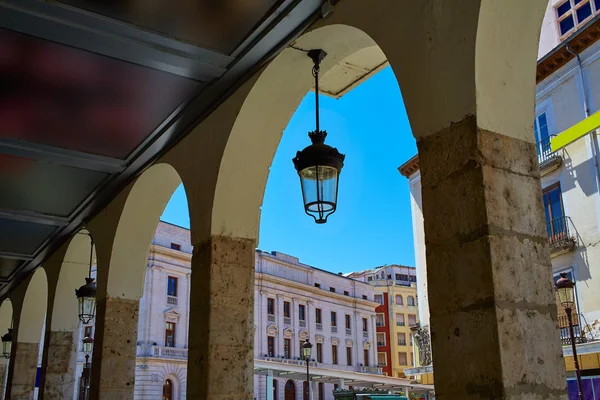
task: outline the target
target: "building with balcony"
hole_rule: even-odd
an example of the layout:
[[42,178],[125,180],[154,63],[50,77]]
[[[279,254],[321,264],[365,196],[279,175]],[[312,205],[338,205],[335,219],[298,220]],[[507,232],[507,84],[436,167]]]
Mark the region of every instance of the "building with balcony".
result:
[[[595,129],[557,149],[552,144],[553,139],[600,110],[600,9],[590,1],[553,1],[549,3],[543,28],[537,72],[536,111],[533,123],[541,182],[542,203],[546,219],[547,242],[555,281],[564,273],[575,282],[576,301],[574,313],[575,335],[584,376],[584,386],[590,390],[585,399],[600,399],[600,393],[592,394],[592,382],[600,377],[600,355],[597,342],[600,338],[600,298],[598,291],[600,268],[600,173],[597,133]],[[399,168],[401,174],[409,179],[420,305],[419,314],[423,327],[427,330],[429,318],[424,228],[419,157],[415,156]],[[574,391],[574,370],[567,319],[564,309],[557,301],[558,319],[569,381],[569,390]],[[428,362],[417,366],[407,373],[430,383],[432,368],[428,332],[424,332],[427,339],[418,354],[424,354]],[[527,268],[528,262],[522,259],[522,267]],[[510,196],[509,191],[497,195]],[[551,50],[550,42],[556,46]]]
[[352,278],[370,284],[375,290],[374,300],[377,304],[376,313],[377,344],[378,364],[383,367],[384,374],[401,378],[405,377],[404,369],[415,365],[414,346],[413,336],[410,327],[418,324],[418,304],[416,283],[417,283],[416,269],[412,267],[396,265],[386,265],[369,270],[348,274]]
[[[6,361],[6,398],[32,398],[38,377],[41,398],[65,399],[64,383],[74,383],[78,334],[77,301],[72,292],[88,275],[90,253],[96,254],[98,272],[90,398],[133,399],[135,390],[139,305],[144,289],[149,247],[165,205],[181,183],[186,189],[194,254],[191,261],[188,354],[186,390],[188,399],[252,399],[254,373],[281,372],[301,380],[302,366],[253,359],[255,260],[266,177],[286,126],[302,98],[315,86],[306,49],[323,49],[328,55],[320,66],[323,90],[341,96],[387,64],[395,74],[405,105],[385,103],[411,122],[401,132],[419,143],[427,239],[441,245],[428,247],[430,296],[436,375],[436,388],[441,398],[466,399],[493,392],[498,397],[529,398],[536,392],[563,399],[567,388],[558,331],[553,313],[540,313],[552,306],[550,259],[546,249],[538,169],[533,167],[536,150],[532,143],[536,78],[534,73],[542,23],[554,29],[554,42],[570,43],[572,51],[583,54],[596,30],[587,30],[598,10],[597,0],[527,1],[401,1],[325,0],[204,2],[120,2],[9,0],[0,2],[2,73],[10,82],[4,89],[0,138],[0,333],[14,328],[10,358]],[[334,373],[340,381],[362,373],[316,368],[315,380]],[[573,59],[564,47],[547,67],[554,71]],[[412,381],[363,373],[363,381],[373,379],[410,385]],[[502,285],[485,285],[501,276],[517,282],[508,293]],[[579,45],[566,36],[573,30],[589,36]],[[165,381],[163,398],[171,397],[174,382]],[[360,149],[348,149],[348,160],[360,160]],[[179,348],[180,327],[168,335]],[[493,243],[499,244],[496,253],[481,250]],[[501,337],[520,337],[505,347]],[[36,375],[40,346],[44,349],[41,366]],[[533,277],[538,285],[535,291],[525,284]],[[464,277],[475,290],[465,290]],[[574,231],[581,229],[572,214]],[[360,115],[367,123],[373,114]],[[590,308],[587,298],[579,308]],[[462,325],[458,336],[454,321]]]
[[[344,380],[351,382],[348,386],[365,387],[405,388],[409,381],[384,379],[385,375],[403,378],[400,374],[384,373],[385,367],[391,372],[392,360],[379,354],[376,342],[376,307],[380,307],[376,286],[303,264],[295,257],[277,252],[264,252],[257,249],[255,257],[255,306],[254,311],[255,397],[265,400],[268,386],[273,390],[273,399],[284,399],[292,384],[299,397],[306,389],[305,363],[301,353],[302,343],[308,339],[313,343],[312,368],[317,371],[312,388],[319,400],[333,400],[333,389],[344,387]],[[188,229],[160,221],[150,247],[139,311],[135,388],[135,399],[185,399],[188,355],[188,330],[192,247]],[[399,274],[397,285],[409,290],[414,279],[413,269],[398,266],[394,271]],[[76,376],[83,377],[85,373],[85,356],[80,343],[77,356],[78,362]],[[95,336],[91,324],[81,326],[80,337]],[[407,312],[416,307],[414,296],[406,294]],[[85,379],[80,379],[74,393],[81,395],[85,389]],[[402,343],[407,359],[411,356],[408,343]],[[426,393],[430,388],[423,386],[414,389]],[[376,276],[372,282],[386,282]],[[294,373],[294,368],[301,368],[302,373]],[[97,276],[94,268],[91,276]]]

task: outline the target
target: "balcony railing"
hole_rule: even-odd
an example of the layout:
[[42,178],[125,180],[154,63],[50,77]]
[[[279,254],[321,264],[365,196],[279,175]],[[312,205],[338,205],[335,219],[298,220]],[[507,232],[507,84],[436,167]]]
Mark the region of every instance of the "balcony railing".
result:
[[406,346],[406,342],[405,340],[403,341],[398,341],[398,345],[401,346]]
[[320,331],[322,331],[322,323],[316,323],[316,329]]
[[172,296],[168,295],[167,298],[167,304],[172,305],[177,305],[178,303],[178,297],[176,296]]
[[576,244],[576,238],[572,235],[570,227],[572,223],[569,217],[563,216],[547,222],[548,241],[551,253],[560,253],[567,252],[575,248]]
[[368,331],[363,331],[363,337],[367,338],[368,336]]
[[[296,365],[305,366],[307,363],[303,360],[296,358],[297,359],[292,358],[280,357],[273,357],[265,356],[263,359],[267,361],[278,362],[285,364]],[[318,366],[316,361],[312,360],[310,362],[310,366],[316,367]]]
[[382,375],[383,373],[382,369],[381,367],[365,366],[360,366],[360,372],[363,373],[371,374]]
[[291,324],[291,318],[289,317],[284,317],[284,324],[289,324],[287,325]]
[[346,335],[350,335],[352,334],[352,330],[347,328],[346,329]]
[[562,162],[562,155],[558,152],[553,152],[551,148],[551,139],[556,135],[552,135],[540,141],[536,144],[540,169],[542,173],[546,172],[546,173],[559,167]]
[[306,321],[304,320],[299,320],[299,326],[302,327],[306,327]]
[[401,321],[397,321],[396,324],[398,326],[405,326],[405,322]]
[[377,346],[384,346],[386,345],[385,342],[377,341]]
[[271,322],[275,322],[275,315],[271,314],[268,314],[268,321]]
[[377,321],[376,324],[377,327],[381,327],[385,325],[384,322],[380,321]]
[[336,326],[332,326],[331,328],[331,332],[336,333],[337,333],[337,328]]
[[[563,345],[571,345],[571,339],[570,332],[568,324],[568,319],[566,315],[562,315],[558,317],[558,321],[560,330],[560,335],[561,341]],[[573,324],[575,344],[586,343],[587,341],[586,337],[582,333],[581,328],[579,322],[579,317],[576,313],[572,318]]]
[[171,347],[157,346],[152,346],[152,353],[153,357],[164,358],[187,359],[188,355],[188,349]]

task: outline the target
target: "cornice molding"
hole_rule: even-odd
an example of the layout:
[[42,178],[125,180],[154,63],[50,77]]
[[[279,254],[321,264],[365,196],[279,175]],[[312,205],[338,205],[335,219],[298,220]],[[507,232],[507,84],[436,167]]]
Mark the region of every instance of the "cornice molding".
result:
[[[264,282],[269,282],[292,288],[299,289],[309,293],[317,295],[321,298],[333,300],[333,302],[339,303],[341,300],[349,306],[363,306],[369,309],[379,306],[379,303],[371,300],[367,300],[360,298],[352,297],[337,293],[327,291],[309,285],[291,281],[287,279],[256,272],[255,275],[255,281],[259,279],[263,281],[259,283],[264,285]],[[277,298],[297,298],[295,293],[287,296],[284,294],[277,294]],[[271,289],[275,290],[277,289],[273,288]]]
[[600,15],[598,15],[563,42],[540,60],[538,61],[536,75],[536,83],[539,83],[573,59],[574,55],[567,50],[567,44],[574,53],[579,54],[600,39]]
[[402,175],[407,178],[411,176],[420,169],[419,162],[419,158],[417,154],[410,159],[399,167],[398,169],[401,174]]

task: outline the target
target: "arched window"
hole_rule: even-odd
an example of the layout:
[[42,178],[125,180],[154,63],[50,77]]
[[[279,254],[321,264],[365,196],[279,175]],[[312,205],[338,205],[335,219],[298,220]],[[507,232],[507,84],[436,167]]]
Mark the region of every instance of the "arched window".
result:
[[169,379],[167,379],[163,385],[163,393],[162,400],[173,400],[173,382]]
[[395,301],[397,305],[403,305],[403,299],[401,295],[396,295],[395,297]]

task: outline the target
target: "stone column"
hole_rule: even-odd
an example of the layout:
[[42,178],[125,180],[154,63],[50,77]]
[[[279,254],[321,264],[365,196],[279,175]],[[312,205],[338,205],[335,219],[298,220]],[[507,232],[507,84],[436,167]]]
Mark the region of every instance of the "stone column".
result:
[[242,239],[219,236],[213,236],[202,243],[195,244],[192,262],[192,291],[190,301],[190,322],[187,394],[188,399],[249,400],[253,399],[254,268],[256,241],[251,239]]
[[299,298],[292,298],[291,311],[291,324],[294,334],[292,340],[292,345],[290,358],[294,359],[301,356],[301,351],[299,343],[300,339],[299,332],[300,332],[299,319]]
[[477,128],[475,117],[470,116],[442,131],[418,141],[421,172],[433,358],[435,373],[436,399],[564,399],[566,384],[563,359],[557,331],[555,300],[553,290],[536,150],[534,144]]
[[119,399],[124,400],[133,399],[134,390],[138,324],[139,300],[117,298],[108,296],[104,298],[98,299],[94,343],[94,351],[92,357],[90,399]]
[[48,359],[45,380],[43,380],[44,391],[43,396],[48,399],[72,399],[74,394],[74,386],[78,382],[79,376],[75,376],[75,372],[77,351],[77,347],[75,342],[78,338],[78,332],[68,331],[50,331],[47,333]]
[[276,319],[278,322],[277,327],[278,331],[277,342],[276,344],[277,348],[277,354],[275,354],[275,357],[281,357],[284,353],[284,344],[283,340],[284,336],[283,337],[284,327],[284,302],[285,300],[282,294],[277,294],[278,308]]
[[40,345],[39,343],[17,342],[12,348],[14,353],[11,357],[11,362],[13,363],[11,383],[9,388],[7,388],[6,398],[11,400],[24,399],[29,399],[33,398],[37,369]]
[[5,388],[6,382],[6,375],[8,370],[7,365],[7,361],[4,357],[0,357],[0,399],[4,399]]

